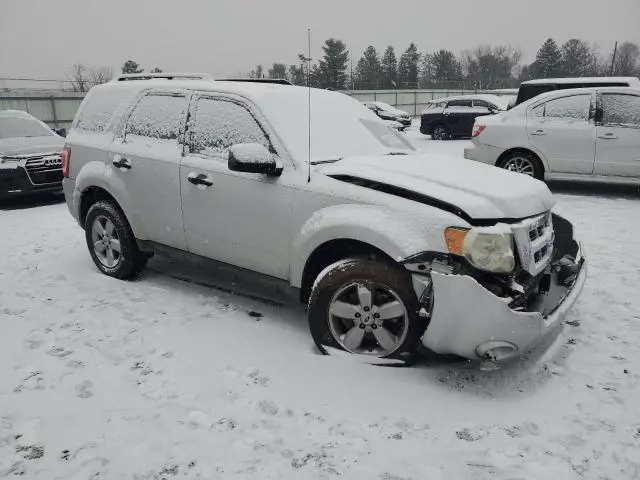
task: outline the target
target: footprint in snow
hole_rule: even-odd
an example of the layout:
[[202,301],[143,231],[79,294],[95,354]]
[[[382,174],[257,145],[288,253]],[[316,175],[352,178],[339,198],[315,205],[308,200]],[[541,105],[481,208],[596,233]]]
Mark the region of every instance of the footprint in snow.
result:
[[64,347],[59,347],[53,346],[47,353],[47,354],[60,358],[64,358],[72,354],[74,352],[71,350],[69,350]]
[[84,381],[75,387],[77,397],[85,399],[93,396],[93,383],[90,381]]

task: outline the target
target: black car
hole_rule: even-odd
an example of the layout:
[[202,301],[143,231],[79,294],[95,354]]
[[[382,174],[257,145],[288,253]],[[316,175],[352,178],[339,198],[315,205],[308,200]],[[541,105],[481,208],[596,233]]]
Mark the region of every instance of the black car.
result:
[[454,138],[471,137],[475,119],[480,116],[495,114],[506,109],[508,99],[487,95],[465,96],[440,99],[430,102],[422,113],[420,132],[426,135],[431,135],[432,139],[443,140]]
[[364,105],[375,113],[379,117],[384,120],[399,122],[402,126],[407,127],[411,125],[411,116],[407,113],[392,106],[384,102],[374,101],[376,102],[365,102]]
[[64,144],[64,139],[53,131],[45,124],[27,113],[22,111],[5,110],[0,112],[0,198],[4,198],[38,192],[62,191],[62,177],[63,179],[61,154]]

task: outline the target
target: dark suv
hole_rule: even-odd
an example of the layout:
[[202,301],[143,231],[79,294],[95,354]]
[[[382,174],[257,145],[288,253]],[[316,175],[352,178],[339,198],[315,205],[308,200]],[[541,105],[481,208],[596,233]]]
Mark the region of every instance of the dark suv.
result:
[[431,135],[432,139],[441,140],[464,137],[471,137],[475,119],[480,116],[494,114],[506,109],[508,99],[490,95],[471,95],[467,96],[454,97],[439,99],[428,103],[421,116],[421,123],[420,132],[426,135]]
[[39,192],[61,191],[63,178],[61,154],[64,144],[64,139],[53,131],[45,124],[23,111],[6,110],[0,112],[0,198]]

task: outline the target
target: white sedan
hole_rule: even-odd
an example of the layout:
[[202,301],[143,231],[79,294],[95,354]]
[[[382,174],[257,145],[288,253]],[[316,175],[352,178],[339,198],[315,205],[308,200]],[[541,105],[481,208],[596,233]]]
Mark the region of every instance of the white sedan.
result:
[[611,182],[640,183],[640,90],[627,88],[584,88],[545,93],[499,115],[478,118],[473,129],[472,147],[464,150],[465,158],[486,163],[541,179],[556,180],[595,180]]

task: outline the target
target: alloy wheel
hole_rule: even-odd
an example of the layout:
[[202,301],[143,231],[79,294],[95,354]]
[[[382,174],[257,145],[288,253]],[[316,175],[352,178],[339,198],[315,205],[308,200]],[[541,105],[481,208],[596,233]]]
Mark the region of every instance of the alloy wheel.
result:
[[531,160],[524,157],[517,156],[511,158],[507,160],[503,166],[506,170],[512,171],[518,173],[524,174],[529,176],[534,177],[535,173],[535,169],[533,164]]
[[339,345],[348,352],[361,355],[386,356],[390,355],[401,347],[408,334],[410,321],[406,307],[397,293],[384,285],[370,283],[359,282],[349,284],[339,289],[333,297],[329,305],[328,316],[330,332]]
[[95,218],[92,227],[92,237],[94,253],[102,265],[108,268],[116,268],[122,258],[121,245],[118,233],[112,221],[105,216],[100,215]]

